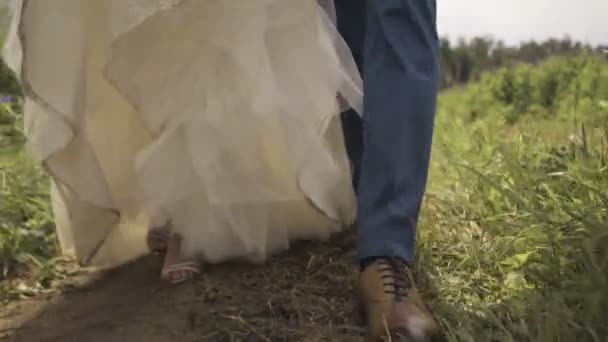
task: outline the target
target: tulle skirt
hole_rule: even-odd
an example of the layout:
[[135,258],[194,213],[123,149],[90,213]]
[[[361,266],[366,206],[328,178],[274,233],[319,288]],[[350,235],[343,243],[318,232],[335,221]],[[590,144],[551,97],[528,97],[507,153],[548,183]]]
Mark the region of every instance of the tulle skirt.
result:
[[[338,114],[346,105],[361,112],[362,83],[350,53],[329,18],[315,0],[20,0],[16,2],[12,33],[5,48],[5,60],[20,76],[26,95],[26,130],[29,152],[46,167],[53,180],[52,197],[60,242],[65,252],[88,264],[114,266],[145,254],[145,232],[151,227],[167,226],[183,236],[183,253],[213,262],[240,257],[259,262],[298,239],[323,239],[354,221],[355,203]],[[337,102],[337,93],[344,101]]]

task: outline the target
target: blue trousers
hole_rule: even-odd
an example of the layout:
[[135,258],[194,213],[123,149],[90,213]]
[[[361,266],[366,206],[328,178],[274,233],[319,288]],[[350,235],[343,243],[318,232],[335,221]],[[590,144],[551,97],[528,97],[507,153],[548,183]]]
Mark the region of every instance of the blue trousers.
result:
[[358,255],[360,260],[378,257],[397,257],[412,263],[415,257],[416,226],[427,180],[439,83],[439,45],[436,27],[436,0],[335,0],[339,30],[349,45],[363,75],[364,87],[364,112],[362,121],[353,111],[342,113],[342,121],[347,149],[353,168],[353,183],[356,189],[358,205]]

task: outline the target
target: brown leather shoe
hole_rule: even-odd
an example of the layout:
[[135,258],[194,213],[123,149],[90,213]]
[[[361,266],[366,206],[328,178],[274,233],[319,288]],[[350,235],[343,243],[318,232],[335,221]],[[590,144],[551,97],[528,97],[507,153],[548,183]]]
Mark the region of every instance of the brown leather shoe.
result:
[[395,259],[379,259],[364,268],[359,275],[358,293],[368,326],[368,340],[375,342],[386,338],[390,335],[393,341],[427,341],[437,333],[439,329],[433,317],[423,304],[415,286],[410,270],[405,262]]

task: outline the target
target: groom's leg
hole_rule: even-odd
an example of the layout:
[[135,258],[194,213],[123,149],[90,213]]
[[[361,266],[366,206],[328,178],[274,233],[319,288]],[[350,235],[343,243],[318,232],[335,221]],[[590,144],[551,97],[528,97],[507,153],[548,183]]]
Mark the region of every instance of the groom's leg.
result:
[[368,0],[366,12],[366,33],[364,53],[364,144],[359,182],[358,198],[359,257],[362,265],[358,283],[359,297],[364,306],[368,325],[369,339],[375,341],[389,334],[397,339],[404,335],[416,341],[423,340],[437,333],[438,327],[431,314],[427,311],[416,293],[408,263],[413,261],[415,254],[416,225],[427,178],[439,79],[438,42],[435,26],[435,0]]
[[363,261],[378,257],[397,257],[409,262],[414,260],[415,252],[416,225],[427,180],[439,80],[439,60],[435,0],[367,0],[365,48],[363,56],[364,64],[364,149],[361,162],[358,195],[359,258]]
[[[337,26],[339,31],[351,50],[356,63],[360,71],[362,71],[363,63],[363,55],[365,31],[365,6],[366,0],[335,0],[335,5],[337,16]],[[353,186],[357,192],[361,157],[363,146],[362,136],[363,128],[363,123],[361,117],[352,109],[341,114],[341,118],[346,148],[352,166],[353,174]]]

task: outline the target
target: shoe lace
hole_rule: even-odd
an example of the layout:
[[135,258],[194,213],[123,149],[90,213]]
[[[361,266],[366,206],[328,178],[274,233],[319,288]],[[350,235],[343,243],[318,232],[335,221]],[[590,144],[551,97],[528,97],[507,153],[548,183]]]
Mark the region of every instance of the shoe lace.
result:
[[392,259],[382,259],[378,260],[379,271],[385,293],[393,295],[397,301],[402,301],[407,298],[413,285],[410,275],[409,267],[406,262],[399,259],[390,258]]

